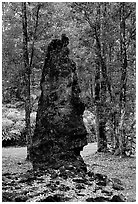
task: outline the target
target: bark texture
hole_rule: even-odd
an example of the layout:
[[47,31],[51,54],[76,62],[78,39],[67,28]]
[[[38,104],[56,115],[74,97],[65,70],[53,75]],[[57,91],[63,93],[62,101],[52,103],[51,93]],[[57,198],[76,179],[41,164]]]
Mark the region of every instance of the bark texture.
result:
[[78,80],[76,72],[76,65],[69,57],[69,49],[67,46],[70,40],[63,34],[61,40],[57,39],[54,40],[49,44],[42,74],[41,83],[41,96],[39,101],[36,122],[36,126],[32,140],[31,157],[34,169],[47,169],[47,167],[58,168],[64,165],[65,166],[73,165],[79,170],[86,170],[86,166],[83,161],[80,155],[80,152],[87,143],[86,133],[87,134],[83,121],[82,115],[85,108],[79,97],[80,93],[80,89],[78,84]]
[[28,42],[27,37],[28,39],[27,26],[27,15],[26,2],[22,2],[22,22],[23,40],[23,55],[24,67],[25,71],[24,73],[25,91],[25,112],[26,130],[26,134],[27,152],[27,158],[29,161],[30,157],[30,152],[31,138],[31,134],[30,117],[31,110],[30,101],[30,68],[29,63],[28,46]]

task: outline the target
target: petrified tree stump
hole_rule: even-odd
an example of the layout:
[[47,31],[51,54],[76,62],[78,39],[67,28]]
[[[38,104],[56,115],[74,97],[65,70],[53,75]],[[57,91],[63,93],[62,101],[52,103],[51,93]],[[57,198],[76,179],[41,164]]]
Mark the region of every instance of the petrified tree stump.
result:
[[86,170],[86,166],[81,157],[80,152],[87,143],[86,135],[87,133],[85,127],[83,123],[82,115],[85,108],[79,97],[80,93],[80,89],[78,84],[78,80],[76,72],[76,65],[69,57],[69,49],[67,46],[70,40],[63,34],[61,40],[57,39],[53,40],[49,45],[47,50],[47,54],[42,74],[41,85],[41,96],[39,100],[38,107],[36,122],[36,126],[32,140],[32,146],[30,154],[34,169],[58,168],[62,166],[74,166],[81,170],[81,169]]

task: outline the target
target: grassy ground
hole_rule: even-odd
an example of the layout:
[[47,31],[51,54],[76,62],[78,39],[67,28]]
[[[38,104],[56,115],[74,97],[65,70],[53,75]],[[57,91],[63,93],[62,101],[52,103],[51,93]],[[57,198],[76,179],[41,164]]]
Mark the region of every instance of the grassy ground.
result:
[[[94,172],[94,173],[98,172],[99,173],[105,174],[110,178],[119,178],[122,182],[124,184],[125,188],[126,189],[121,192],[126,196],[127,200],[127,201],[132,202],[136,201],[136,159],[135,157],[131,158],[121,158],[116,156],[116,157],[110,154],[106,153],[107,154],[99,153],[95,153],[96,151],[96,144],[94,143],[95,144],[90,144],[83,149],[85,150],[81,153],[84,159],[85,163],[87,163],[88,168]],[[24,147],[22,148],[3,148],[2,155],[2,169],[3,175],[7,173],[12,174],[16,174],[17,177],[19,173],[24,173],[28,170],[32,168],[32,166],[30,162],[25,161],[26,155],[26,148]]]
[[125,158],[121,158],[117,156],[112,155],[107,153],[106,154],[102,153],[96,153],[96,154],[85,157],[85,161],[89,167],[89,169],[96,173],[106,174],[109,178],[117,178],[121,180],[125,187],[124,191],[123,189],[123,194],[126,196],[127,200],[127,201],[132,202],[136,201],[136,159],[135,157],[131,158],[129,157]]

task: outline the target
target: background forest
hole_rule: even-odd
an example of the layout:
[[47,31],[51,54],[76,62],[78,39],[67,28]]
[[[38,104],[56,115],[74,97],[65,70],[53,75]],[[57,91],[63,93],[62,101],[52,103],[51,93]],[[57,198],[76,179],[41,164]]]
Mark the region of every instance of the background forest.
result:
[[[114,150],[115,148],[115,154],[129,154],[134,153],[135,147],[135,124],[136,74],[136,4],[132,2],[128,3],[100,2],[87,2],[83,3],[67,2],[50,3],[46,2],[42,3],[30,2],[26,3],[2,2],[2,18],[3,22],[2,27],[2,91],[3,113],[3,146],[14,144],[22,145],[26,145],[26,137],[28,143],[34,128],[38,99],[40,95],[40,80],[44,61],[46,54],[47,46],[53,38],[60,38],[64,32],[69,38],[70,42],[69,46],[70,52],[70,56],[77,64],[77,72],[81,89],[81,99],[85,104],[88,111],[85,113],[84,120],[91,134],[90,140],[96,136],[95,141],[98,141],[99,151],[105,149],[108,142]],[[93,128],[95,133],[91,132]]]

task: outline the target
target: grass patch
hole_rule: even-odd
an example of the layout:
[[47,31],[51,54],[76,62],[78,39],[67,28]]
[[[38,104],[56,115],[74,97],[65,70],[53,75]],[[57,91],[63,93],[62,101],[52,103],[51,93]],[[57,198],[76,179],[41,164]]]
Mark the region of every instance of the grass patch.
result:
[[85,161],[89,167],[89,169],[96,173],[106,174],[109,178],[117,178],[121,180],[125,187],[125,190],[123,190],[123,193],[126,197],[128,202],[132,202],[136,201],[136,158],[134,157],[129,157],[121,158],[117,156],[112,155],[108,153],[95,153],[97,154],[87,156],[87,159],[85,156],[84,159]]

